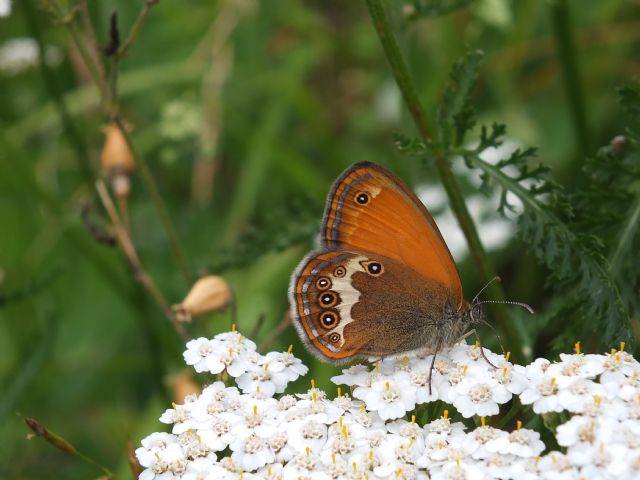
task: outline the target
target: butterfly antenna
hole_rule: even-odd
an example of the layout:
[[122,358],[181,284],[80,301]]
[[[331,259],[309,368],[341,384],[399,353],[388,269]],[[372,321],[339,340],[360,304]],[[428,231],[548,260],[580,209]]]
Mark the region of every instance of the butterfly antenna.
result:
[[480,291],[477,293],[472,302],[474,304],[475,304],[477,300],[484,290],[489,287],[489,286],[495,282],[500,282],[501,280],[499,276],[494,276],[488,283],[482,287]]
[[520,306],[527,310],[530,314],[534,314],[535,312],[531,306],[527,304],[522,302],[512,301],[507,301],[485,300],[474,304],[478,305],[490,303],[497,304],[506,304]]

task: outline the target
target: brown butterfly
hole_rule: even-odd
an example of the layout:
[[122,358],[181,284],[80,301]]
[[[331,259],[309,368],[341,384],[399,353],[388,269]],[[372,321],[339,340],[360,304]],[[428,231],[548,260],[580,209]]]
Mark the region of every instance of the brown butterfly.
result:
[[417,196],[397,177],[385,168],[369,162],[353,164],[339,176],[328,195],[321,231],[321,248],[306,255],[292,275],[289,292],[293,324],[310,351],[321,360],[341,363],[363,356],[382,357],[425,347],[434,354],[462,339],[474,323],[483,321],[482,303],[475,298],[471,303],[464,299],[459,275],[452,257],[434,220]]

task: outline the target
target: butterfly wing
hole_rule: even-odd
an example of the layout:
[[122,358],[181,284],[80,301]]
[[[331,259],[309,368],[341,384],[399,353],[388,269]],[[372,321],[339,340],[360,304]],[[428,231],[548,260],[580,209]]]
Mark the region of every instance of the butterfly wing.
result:
[[425,207],[411,190],[397,177],[385,168],[369,162],[353,164],[336,180],[328,197],[322,228],[322,245],[327,249],[350,249],[378,253],[406,265],[416,272],[426,281],[439,283],[447,289],[458,309],[464,304],[461,282],[453,259],[435,222]]
[[438,337],[437,332],[445,318],[453,318],[450,314],[454,310],[449,293],[443,285],[431,280],[422,278],[420,274],[395,259],[370,252],[351,250],[321,250],[305,256],[292,278],[289,291],[293,324],[311,352],[321,359],[339,363],[347,361],[356,356],[382,356],[427,347],[435,351]]

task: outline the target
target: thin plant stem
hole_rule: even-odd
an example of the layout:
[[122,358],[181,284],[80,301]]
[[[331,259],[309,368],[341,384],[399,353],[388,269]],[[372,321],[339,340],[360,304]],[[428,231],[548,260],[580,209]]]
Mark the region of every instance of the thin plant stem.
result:
[[114,116],[114,123],[120,130],[124,138],[128,145],[142,179],[159,216],[169,241],[170,248],[186,282],[190,284],[192,279],[190,270],[187,259],[183,251],[174,227],[165,205],[149,167],[141,156],[137,155],[125,125],[119,115]]
[[65,11],[58,1],[54,0],[47,0],[46,4],[58,17],[55,21],[64,25],[68,30],[78,51],[84,62],[91,76],[98,88],[101,94],[103,101],[108,95],[105,82],[103,82],[100,75],[100,71],[96,64],[100,59],[93,56],[87,48],[85,39],[79,29],[76,18],[78,10],[76,9]]
[[288,309],[286,313],[281,321],[276,327],[268,336],[258,347],[258,352],[264,352],[275,340],[284,330],[291,325],[291,315]]
[[90,47],[89,51],[95,64],[97,75],[97,80],[101,85],[101,89],[107,93],[110,93],[107,83],[105,69],[101,59],[101,54],[97,38],[90,16],[88,4],[87,0],[81,0],[79,4],[79,8],[84,26],[84,30],[89,40]]
[[119,49],[117,53],[117,57],[120,58],[124,57],[128,51],[132,46],[134,44],[137,37],[138,33],[142,26],[151,8],[157,4],[159,0],[145,0],[144,5],[139,14],[134,24],[131,28],[127,37],[125,41]]
[[177,333],[186,341],[189,337],[183,325],[180,323],[161,292],[156,286],[153,280],[144,269],[139,258],[134,245],[124,225],[120,219],[114,204],[103,181],[100,180],[96,182],[96,189],[104,207],[108,214],[112,223],[116,237],[120,245],[128,260],[136,279],[149,293],[164,312],[173,325]]
[[585,100],[581,78],[578,65],[578,52],[575,46],[570,10],[566,0],[556,0],[550,5],[554,35],[563,76],[566,94],[568,98],[570,111],[579,153],[582,157],[586,157],[589,151],[590,139],[589,129],[586,114]]
[[[105,113],[111,118],[121,131],[130,149],[141,174],[142,179],[157,212],[168,239],[171,251],[187,284],[191,284],[191,274],[186,257],[182,249],[176,232],[158,189],[153,175],[141,156],[135,154],[134,148],[123,121],[120,116],[118,101],[115,96],[117,91],[117,72],[113,72],[118,66],[117,61],[112,64],[111,82],[106,80],[104,66],[97,67],[95,63],[101,63],[100,51],[95,50],[93,56],[87,48],[78,27],[75,12],[66,13],[56,0],[48,0],[49,7],[61,18],[71,33],[73,39],[96,84],[100,90]],[[147,10],[142,19],[146,17],[149,8],[158,2],[152,0],[147,0],[142,10]],[[133,27],[139,29],[141,25],[140,17]],[[87,13],[83,18],[90,23]],[[84,26],[88,29],[93,30],[91,26]],[[88,35],[95,37],[93,32]]]
[[89,464],[93,465],[104,473],[107,479],[113,479],[115,474],[108,468],[87,455],[77,450],[75,446],[59,435],[50,430],[41,423],[35,419],[18,414],[33,433],[29,438],[36,436],[36,437],[40,437],[55,447],[65,452],[70,455],[78,458]]
[[[425,143],[431,143],[431,128],[425,111],[421,103],[414,83],[392,30],[381,0],[365,0],[373,23],[389,63],[396,82],[402,94],[404,101],[412,116],[419,133]],[[466,206],[464,197],[451,169],[445,152],[438,148],[435,154],[435,164],[450,201],[450,205],[461,227],[466,239],[472,259],[481,278],[485,283],[496,276],[496,272],[482,245],[475,225]],[[524,339],[518,330],[507,316],[502,307],[496,304],[488,304],[490,311],[502,331],[507,342],[511,346],[517,360],[522,360],[524,356],[522,349],[524,345]],[[501,300],[505,298],[503,289],[499,285],[494,283],[489,289],[494,299]]]

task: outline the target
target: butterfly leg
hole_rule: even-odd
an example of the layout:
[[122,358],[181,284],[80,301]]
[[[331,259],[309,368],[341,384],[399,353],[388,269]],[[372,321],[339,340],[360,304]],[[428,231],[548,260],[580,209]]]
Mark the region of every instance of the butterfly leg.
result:
[[479,336],[475,329],[474,329],[469,333],[473,332],[475,334],[476,340],[480,349],[480,352],[482,356],[487,363],[494,368],[499,368],[491,362],[487,357],[484,352],[483,348],[481,344]]
[[431,387],[432,379],[432,373],[434,369],[435,361],[436,357],[439,352],[441,348],[442,341],[440,340],[439,340],[433,355],[429,371],[428,380],[429,390],[429,394],[431,397],[432,393],[432,385]]

